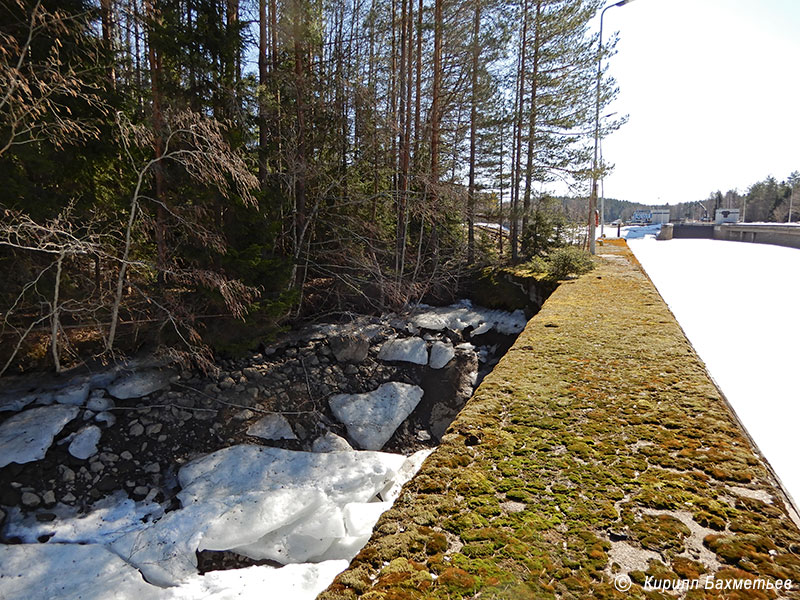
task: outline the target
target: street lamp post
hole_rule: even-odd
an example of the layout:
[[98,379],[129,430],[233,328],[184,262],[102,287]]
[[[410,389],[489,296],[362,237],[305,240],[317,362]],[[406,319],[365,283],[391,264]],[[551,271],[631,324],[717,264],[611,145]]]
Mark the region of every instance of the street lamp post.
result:
[[[597,61],[596,94],[594,145],[592,176],[592,183],[589,206],[589,250],[591,254],[595,254],[596,250],[596,246],[595,242],[596,232],[595,216],[597,208],[598,188],[598,152],[600,133],[600,111],[601,89],[602,65],[602,46],[603,24],[604,15],[607,10],[614,7],[621,7],[633,1],[634,0],[622,0],[604,8],[601,12]],[[604,223],[604,207],[602,207],[600,219]]]

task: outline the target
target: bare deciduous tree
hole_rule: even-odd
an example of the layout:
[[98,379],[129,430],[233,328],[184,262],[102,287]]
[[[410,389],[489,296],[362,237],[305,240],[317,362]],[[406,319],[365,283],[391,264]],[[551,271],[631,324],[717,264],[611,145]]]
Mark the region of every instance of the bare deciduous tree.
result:
[[[11,0],[0,12],[0,19],[8,24],[0,28],[0,119],[0,157],[14,146],[48,140],[58,148],[98,136],[99,130],[91,121],[75,115],[69,105],[77,101],[102,112],[105,107],[98,90],[87,83],[86,72],[72,65],[63,56],[61,37],[84,28],[84,15],[71,15],[60,9],[48,11],[39,0],[31,7],[22,0]],[[89,46],[80,48],[82,52],[93,52]],[[34,53],[34,46],[46,45],[44,53],[39,47]],[[82,60],[83,65],[92,63]]]

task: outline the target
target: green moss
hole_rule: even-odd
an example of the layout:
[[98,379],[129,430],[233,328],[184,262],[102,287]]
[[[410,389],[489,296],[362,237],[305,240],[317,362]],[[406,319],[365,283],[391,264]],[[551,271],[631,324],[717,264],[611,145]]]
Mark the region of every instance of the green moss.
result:
[[[800,580],[800,534],[778,500],[773,504],[738,497],[729,487],[750,481],[777,500],[780,494],[663,302],[645,276],[628,262],[600,259],[593,275],[561,285],[458,416],[438,450],[409,485],[401,503],[382,518],[371,541],[322,597],[326,600],[430,598],[436,600],[477,597],[505,599],[664,598],[636,586],[625,595],[615,591],[607,573],[612,572],[610,532],[625,536],[627,545],[656,552],[669,564],[653,560],[645,571],[629,573],[640,586],[647,576],[693,578],[718,568],[688,557],[690,531],[674,512],[691,515],[698,524],[719,531],[703,541],[719,560],[749,575]],[[631,261],[626,249],[607,244],[602,250]],[[719,597],[702,592],[686,594],[686,599]]]

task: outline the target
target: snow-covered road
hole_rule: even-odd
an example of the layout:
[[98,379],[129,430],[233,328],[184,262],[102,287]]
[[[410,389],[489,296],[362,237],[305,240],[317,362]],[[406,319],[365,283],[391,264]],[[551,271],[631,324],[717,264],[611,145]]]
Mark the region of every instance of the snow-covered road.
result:
[[664,241],[645,238],[629,240],[629,245],[684,330],[687,336],[755,442],[795,501],[800,501],[800,466],[797,461],[800,445],[797,427],[800,420],[800,250],[769,245],[734,242],[683,239]]

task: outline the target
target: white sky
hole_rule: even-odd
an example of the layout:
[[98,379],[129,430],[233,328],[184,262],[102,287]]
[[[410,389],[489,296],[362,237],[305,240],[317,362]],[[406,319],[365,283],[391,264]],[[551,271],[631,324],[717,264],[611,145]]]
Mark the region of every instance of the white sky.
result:
[[642,203],[674,203],[707,198],[712,191],[738,188],[740,192],[771,174],[781,181],[800,166],[800,0],[638,0],[606,11],[604,22],[604,39],[618,30],[620,37],[617,55],[611,58],[610,71],[620,86],[619,100],[607,111],[631,115],[628,124],[602,141],[603,159],[616,165],[613,174],[605,179],[605,196]]

